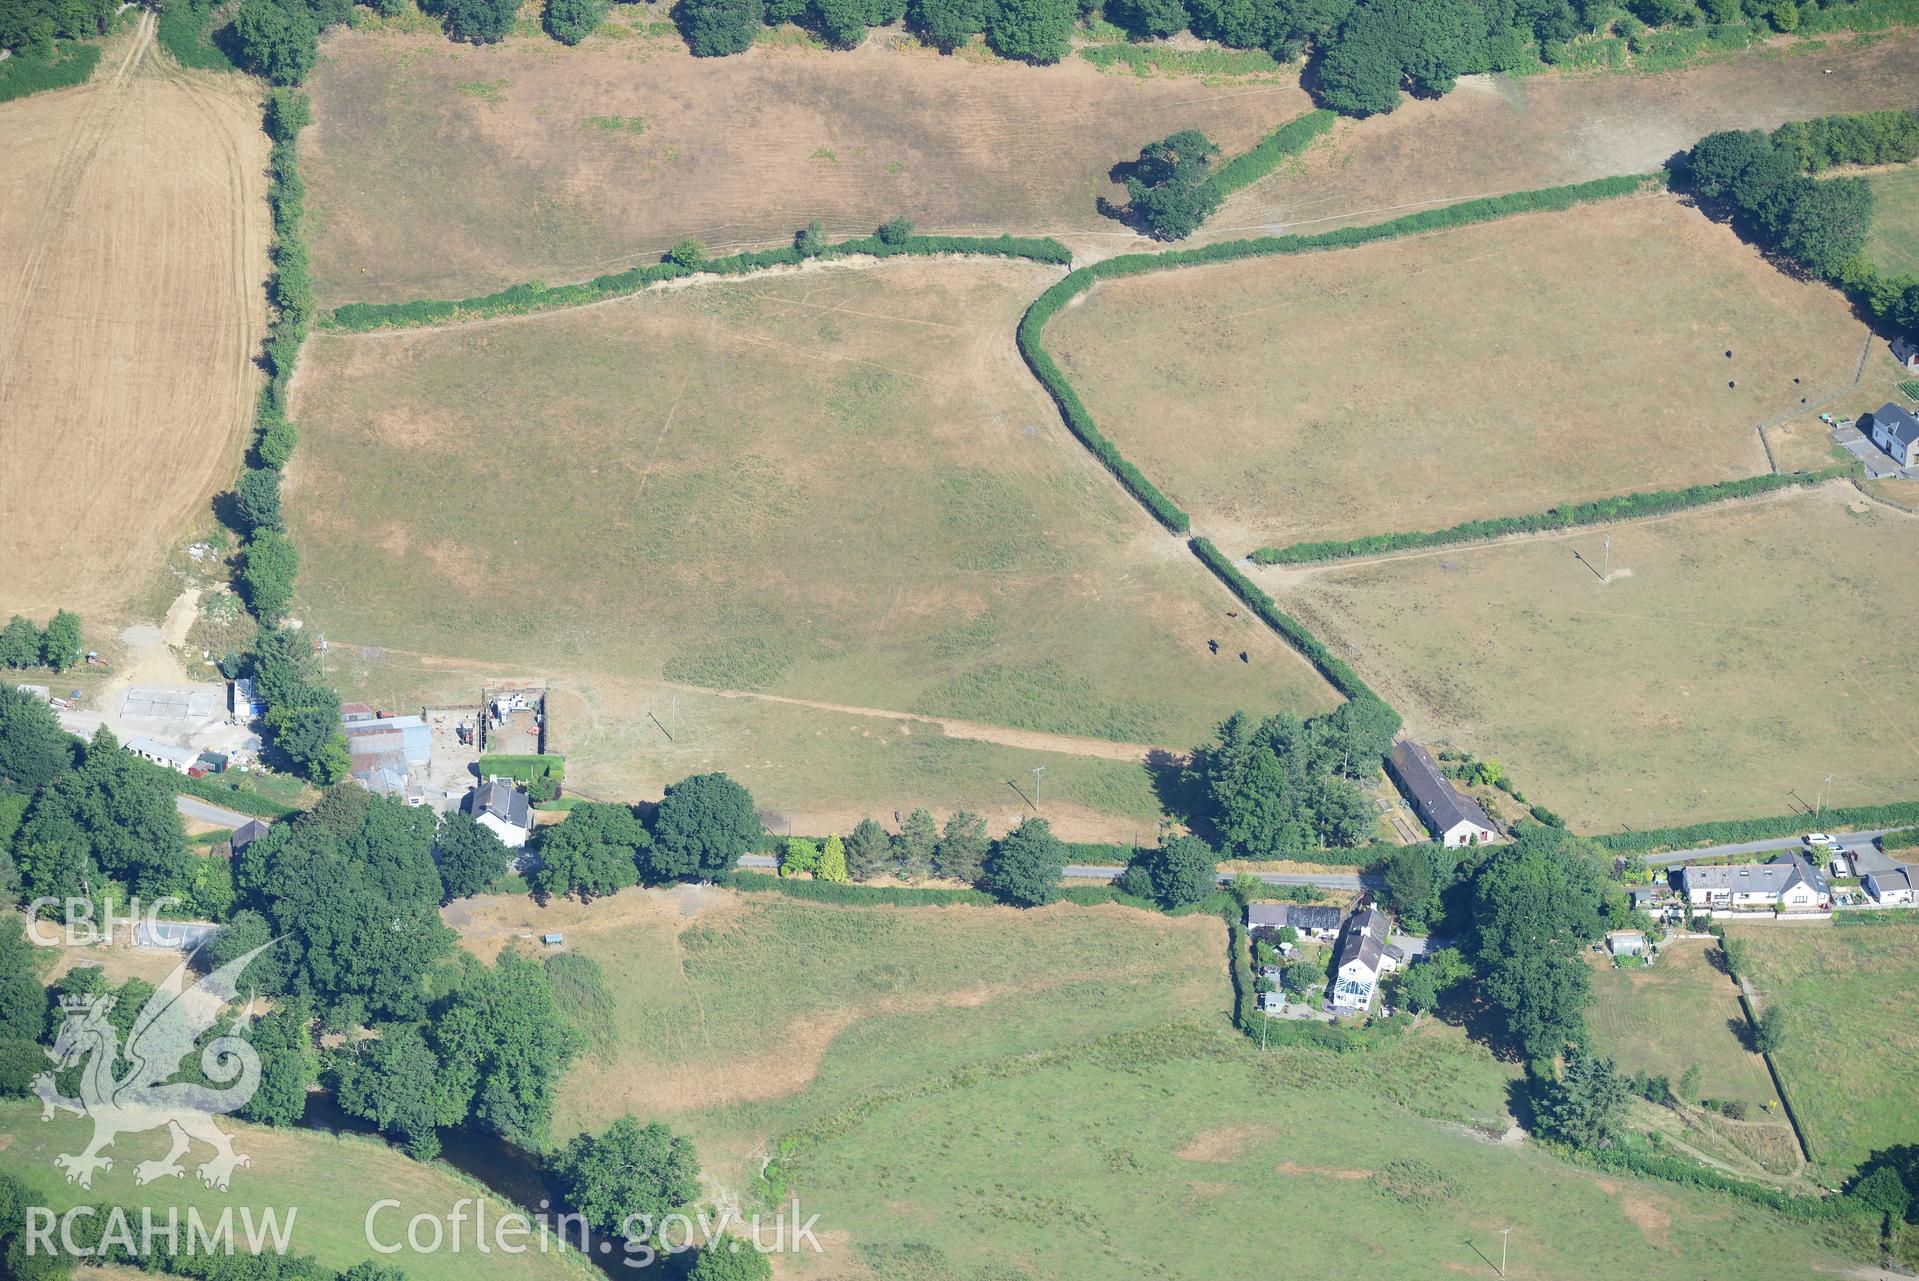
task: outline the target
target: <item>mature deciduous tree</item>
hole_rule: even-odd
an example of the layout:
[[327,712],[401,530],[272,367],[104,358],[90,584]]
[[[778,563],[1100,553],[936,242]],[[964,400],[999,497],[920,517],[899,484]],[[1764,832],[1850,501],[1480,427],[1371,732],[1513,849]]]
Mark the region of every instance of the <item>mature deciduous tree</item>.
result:
[[1057,899],[1067,859],[1066,847],[1052,832],[1046,819],[1028,818],[998,843],[987,859],[982,887],[1001,901],[1021,906],[1040,906]]
[[464,811],[454,811],[442,820],[436,838],[439,870],[446,902],[480,893],[506,872],[512,861],[512,852],[495,834]]
[[749,791],[722,772],[692,776],[667,788],[655,819],[652,850],[641,858],[653,880],[700,879],[723,882],[730,877],[741,855],[749,851],[765,835]]
[[698,1161],[692,1143],[658,1121],[642,1126],[629,1114],[614,1121],[602,1135],[578,1134],[553,1162],[569,1203],[593,1226],[612,1233],[633,1216],[656,1225],[664,1218],[698,1199]]
[[564,822],[544,829],[539,846],[541,865],[528,876],[535,891],[548,896],[576,895],[584,903],[635,884],[639,878],[639,861],[652,845],[652,839],[629,806],[591,802],[575,807]]

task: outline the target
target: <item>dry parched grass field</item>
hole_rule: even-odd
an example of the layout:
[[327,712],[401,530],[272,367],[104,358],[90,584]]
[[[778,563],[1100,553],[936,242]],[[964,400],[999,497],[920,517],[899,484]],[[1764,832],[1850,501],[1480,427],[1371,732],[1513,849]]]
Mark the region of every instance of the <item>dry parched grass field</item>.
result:
[[815,216],[834,234],[864,234],[898,213],[930,232],[1045,234],[1080,231],[1125,244],[1133,234],[1096,212],[1097,197],[1125,198],[1107,171],[1148,142],[1184,128],[1200,128],[1231,153],[1312,106],[1295,83],[1223,84],[1106,75],[1078,58],[1048,69],[946,56],[877,38],[853,53],[759,47],[740,57],[693,59],[678,39],[593,39],[569,52],[543,36],[472,49],[441,38],[338,32],[330,35],[311,85],[316,123],[302,137],[302,166],[316,209],[311,228],[315,281],[323,303],[471,296],[531,278],[560,283],[630,266],[693,236],[714,248],[782,243]]
[[267,217],[264,168],[268,149],[252,82],[179,72],[157,51],[148,19],[111,39],[91,82],[0,106],[0,397],[0,597],[7,609],[43,616],[62,606],[95,613],[116,610],[151,587],[173,542],[210,517],[208,501],[230,483],[239,463],[257,383],[254,361],[265,324]]
[[1336,132],[1294,163],[1231,198],[1199,237],[1218,240],[1251,230],[1313,231],[1377,222],[1429,205],[1656,169],[1707,133],[1730,129],[1772,129],[1785,122],[1835,113],[1910,107],[1919,97],[1919,35],[1896,31],[1860,41],[1829,37],[1683,70],[1653,74],[1545,74],[1518,78],[1469,76],[1442,99],[1408,99],[1389,115],[1340,122]]
[[[1055,735],[1187,749],[1235,708],[1322,710],[1335,700],[1318,676],[1164,536],[1067,433],[1013,350],[1014,321],[1052,273],[1026,265],[958,262],[822,269],[664,292],[588,309],[435,332],[314,339],[302,364],[295,397],[304,439],[292,473],[289,515],[304,554],[305,615],[336,642],[633,682],[647,680],[940,717]],[[747,734],[714,764],[729,770],[774,756]],[[838,777],[842,764],[825,751],[808,758],[808,777]]]
[[1587,831],[1784,812],[1832,775],[1827,804],[1875,803],[1910,797],[1915,724],[1899,675],[1919,668],[1919,602],[1910,588],[1919,557],[1919,520],[1870,503],[1836,481],[1815,491],[1611,528],[1611,582],[1600,582],[1601,530],[1473,548],[1450,548],[1319,571],[1255,571],[1254,576],[1403,712],[1413,733],[1509,763],[1527,793]]
[[1638,490],[1737,478],[1768,470],[1756,425],[1852,381],[1865,331],[1834,290],[1786,278],[1726,228],[1667,197],[1620,200],[1354,249],[1155,274],[1105,284],[1051,325],[1049,343],[1108,436],[1227,550],[1446,525]]
[[1747,977],[1763,1009],[1775,1005],[1784,1010],[1786,1036],[1774,1059],[1809,1142],[1814,1160],[1832,1177],[1844,1177],[1877,1149],[1919,1142],[1919,1027],[1905,1009],[1901,997],[1919,977],[1919,922],[1799,928],[1733,927],[1748,947]]

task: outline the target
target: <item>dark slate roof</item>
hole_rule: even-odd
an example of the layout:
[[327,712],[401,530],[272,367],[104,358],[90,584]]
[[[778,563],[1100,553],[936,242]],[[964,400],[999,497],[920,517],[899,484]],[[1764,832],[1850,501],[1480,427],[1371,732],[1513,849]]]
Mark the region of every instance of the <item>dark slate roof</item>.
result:
[[1323,905],[1312,906],[1293,904],[1286,907],[1284,923],[1300,930],[1338,930],[1341,918],[1341,911],[1337,906]]
[[258,820],[253,820],[241,826],[233,832],[230,842],[232,852],[237,854],[268,833],[268,825]]
[[1450,829],[1462,821],[1467,821],[1489,830],[1496,830],[1486,813],[1475,801],[1459,792],[1444,776],[1431,754],[1421,745],[1411,740],[1401,740],[1395,744],[1390,760],[1394,774],[1411,799],[1422,820],[1438,835]]
[[1340,942],[1334,969],[1342,968],[1356,960],[1362,961],[1368,968],[1376,973],[1380,970],[1390,926],[1384,914],[1375,907],[1368,907],[1354,915],[1349,922],[1346,934]]
[[1889,436],[1907,446],[1919,443],[1919,418],[1894,403],[1889,402],[1873,413],[1874,427],[1883,429]]
[[526,793],[519,790],[514,780],[497,778],[480,782],[473,794],[472,812],[475,817],[488,813],[519,828],[531,830],[532,824],[529,799]]
[[1830,893],[1826,878],[1795,850],[1778,855],[1766,864],[1706,865],[1688,865],[1681,871],[1682,887],[1689,895],[1694,889],[1725,889],[1736,892],[1763,892],[1779,895],[1802,883],[1811,887],[1816,894],[1824,896]]

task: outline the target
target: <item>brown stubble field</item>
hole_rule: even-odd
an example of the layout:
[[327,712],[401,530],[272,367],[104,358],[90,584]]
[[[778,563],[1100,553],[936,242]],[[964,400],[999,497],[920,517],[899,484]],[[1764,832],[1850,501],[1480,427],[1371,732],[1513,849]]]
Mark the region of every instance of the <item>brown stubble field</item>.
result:
[[302,137],[302,164],[316,211],[311,228],[316,284],[324,303],[472,296],[534,277],[557,283],[624,268],[694,236],[715,249],[781,243],[816,216],[834,236],[863,235],[898,213],[928,232],[1090,235],[1124,245],[1133,235],[1096,211],[1097,197],[1125,198],[1107,172],[1148,142],[1183,128],[1201,128],[1229,151],[1243,148],[1312,104],[1294,82],[1229,84],[1105,75],[1078,58],[1050,68],[942,56],[894,37],[875,38],[853,53],[761,46],[734,58],[695,59],[673,38],[591,39],[575,51],[521,36],[484,49],[449,44],[441,37],[339,31],[328,36],[311,86],[316,122]]
[[209,499],[230,482],[240,458],[259,377],[254,364],[266,321],[266,141],[253,82],[179,71],[157,50],[147,20],[112,39],[90,83],[0,105],[6,162],[0,165],[0,410],[0,513],[0,600],[8,609],[44,616],[59,606],[109,614],[151,589],[173,542],[210,518]]
[[1257,230],[1310,232],[1381,221],[1429,205],[1657,169],[1708,132],[1729,129],[1771,129],[1787,121],[1834,113],[1909,107],[1919,100],[1919,35],[1896,32],[1867,39],[1829,38],[1822,49],[1791,43],[1684,70],[1647,74],[1601,73],[1462,78],[1458,90],[1438,100],[1409,99],[1390,115],[1342,122],[1301,160],[1232,197],[1198,239],[1223,239]]
[[1162,273],[1105,283],[1050,326],[1049,343],[1107,434],[1223,547],[1240,556],[1260,546],[1448,525],[1632,491],[1750,476],[1768,470],[1756,425],[1852,381],[1865,331],[1834,290],[1786,278],[1727,229],[1667,196],[1619,200],[1357,248]]
[[[1019,311],[1058,273],[1028,265],[958,261],[819,268],[655,292],[602,306],[439,331],[314,338],[295,384],[302,448],[290,474],[289,518],[304,553],[301,613],[346,652],[378,651],[363,673],[342,668],[337,678],[376,695],[507,664],[564,680],[585,702],[573,717],[590,780],[658,785],[703,767],[738,770],[767,804],[814,814],[892,799],[1019,806],[1007,781],[1060,754],[1091,761],[1043,780],[1042,809],[1065,802],[1132,827],[1155,812],[1142,769],[1105,749],[1191,748],[1233,709],[1323,711],[1335,697],[1296,654],[1252,619],[1073,442],[1020,361],[1011,338]],[[669,722],[676,695],[683,734],[668,742],[647,713]],[[1097,754],[1062,740],[1100,740]]]
[[[1844,481],[1815,489],[1631,524],[1476,547],[1453,547],[1322,569],[1255,571],[1255,577],[1406,715],[1410,733],[1510,763],[1519,786],[1582,830],[1611,830],[1785,812],[1823,786],[1827,805],[1872,804],[1911,797],[1910,760],[1919,742],[1900,676],[1919,667],[1919,597],[1912,585],[1919,554],[1919,519],[1870,502]],[[1611,579],[1599,580],[1609,533]]]

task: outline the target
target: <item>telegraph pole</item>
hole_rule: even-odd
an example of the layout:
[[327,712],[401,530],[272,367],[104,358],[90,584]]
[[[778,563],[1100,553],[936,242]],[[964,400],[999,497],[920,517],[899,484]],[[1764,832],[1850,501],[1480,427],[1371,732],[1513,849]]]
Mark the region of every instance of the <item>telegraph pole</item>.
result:
[[1501,1230],[1502,1240],[1502,1250],[1501,1261],[1498,1271],[1499,1276],[1503,1279],[1506,1275],[1507,1245],[1508,1239],[1513,1227],[1509,1226]]
[[1031,768],[1035,778],[1035,785],[1034,800],[1035,808],[1037,808],[1037,802],[1040,798],[1041,782],[1041,776],[1047,767],[1043,765]]
[[1823,812],[1823,802],[1824,792],[1833,780],[1833,775],[1829,774],[1824,779],[1819,793],[1815,819],[1815,827],[1821,820]]
[[1603,541],[1603,557],[1602,582],[1609,581],[1610,547],[1610,534],[1602,535]]

